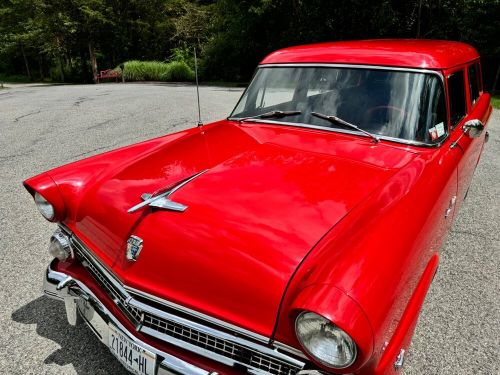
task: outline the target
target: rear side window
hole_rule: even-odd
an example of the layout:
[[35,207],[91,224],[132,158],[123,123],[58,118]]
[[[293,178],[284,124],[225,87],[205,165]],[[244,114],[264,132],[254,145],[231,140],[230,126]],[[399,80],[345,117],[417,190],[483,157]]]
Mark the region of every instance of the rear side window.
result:
[[450,115],[451,125],[453,129],[466,114],[465,86],[464,73],[463,71],[459,71],[452,74],[448,77],[448,84],[450,107]]
[[479,81],[480,83],[479,76],[479,70],[477,64],[474,64],[468,68],[468,74],[469,84],[471,99],[471,103],[474,104],[477,100],[479,97],[480,92]]

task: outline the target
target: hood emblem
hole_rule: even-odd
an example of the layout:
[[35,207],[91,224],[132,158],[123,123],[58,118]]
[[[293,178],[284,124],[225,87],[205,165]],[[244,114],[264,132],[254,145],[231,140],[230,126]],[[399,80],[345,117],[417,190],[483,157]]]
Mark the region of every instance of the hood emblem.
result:
[[208,171],[208,168],[202,171],[197,173],[166,188],[161,189],[151,194],[145,193],[141,195],[142,202],[134,206],[127,211],[128,213],[132,213],[144,207],[149,205],[149,206],[173,211],[184,212],[188,208],[187,206],[169,199],[169,196],[202,174]]
[[126,256],[129,261],[136,261],[142,249],[143,245],[143,241],[140,237],[133,235],[132,234],[127,241],[127,243]]

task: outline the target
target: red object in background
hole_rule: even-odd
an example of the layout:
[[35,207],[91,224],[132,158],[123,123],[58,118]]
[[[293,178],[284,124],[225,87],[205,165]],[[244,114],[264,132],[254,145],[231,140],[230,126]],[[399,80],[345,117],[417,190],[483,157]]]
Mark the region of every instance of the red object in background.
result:
[[[428,147],[384,140],[374,143],[357,135],[258,121],[250,123],[225,120],[140,143],[57,168],[25,181],[30,193],[52,189],[46,199],[52,202],[54,187],[46,181],[54,181],[60,195],[54,202],[65,218],[60,220],[125,286],[215,318],[274,341],[302,350],[295,333],[295,319],[301,311],[311,311],[326,317],[351,336],[356,343],[358,354],[353,364],[344,369],[333,370],[309,356],[311,365],[333,373],[390,374],[396,372],[394,364],[401,350],[407,351],[421,306],[438,265],[439,250],[465,195],[484,143],[486,130],[474,139],[463,132],[468,120],[477,119],[486,124],[491,112],[489,95],[481,91],[477,100],[473,100],[467,68],[478,63],[479,57],[473,48],[461,43],[437,41],[390,41],[344,42],[295,47],[273,52],[261,64],[345,64],[432,69],[441,77],[447,91],[447,136],[439,144]],[[133,213],[126,211],[141,201],[141,194],[153,192],[206,170],[168,198],[189,207],[183,212],[146,207]],[[465,116],[451,127],[448,76],[464,71]],[[127,241],[131,235],[141,237],[144,247],[136,263],[126,258]],[[206,361],[193,354],[187,356],[192,362],[207,367]],[[77,279],[84,269],[71,270],[71,275]],[[115,308],[118,319],[126,323],[128,319]],[[154,340],[140,333],[141,338],[156,346]]]
[[117,80],[121,78],[121,73],[118,71],[112,69],[109,69],[101,71],[96,75],[95,79],[96,83],[100,83],[101,80],[106,79],[115,79],[115,83],[119,81]]

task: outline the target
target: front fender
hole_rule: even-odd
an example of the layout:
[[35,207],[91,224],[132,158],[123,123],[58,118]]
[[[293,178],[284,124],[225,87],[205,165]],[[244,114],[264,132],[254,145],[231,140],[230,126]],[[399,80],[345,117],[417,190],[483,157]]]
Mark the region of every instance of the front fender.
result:
[[415,327],[418,321],[419,314],[437,269],[439,262],[439,254],[434,254],[431,258],[417,286],[414,291],[397,327],[390,341],[385,348],[380,360],[377,365],[374,375],[383,375],[396,374],[399,368],[395,364],[397,358],[402,350],[407,351],[411,341]]
[[356,342],[358,354],[355,364],[344,370],[336,370],[336,372],[350,372],[355,368],[361,367],[372,355],[374,344],[373,330],[365,313],[356,301],[343,291],[331,284],[313,284],[303,288],[292,303],[289,323],[289,329],[295,332],[295,321],[300,312],[305,311],[311,311],[323,316],[331,321],[351,336],[352,339]]
[[87,191],[97,185],[101,181],[108,179],[128,166],[149,155],[160,151],[164,151],[178,143],[197,136],[200,132],[200,128],[194,128],[126,146],[63,165],[27,179],[22,183],[32,196],[37,191],[60,209],[56,212],[65,214],[58,217],[56,221],[70,220],[75,221],[81,199]]

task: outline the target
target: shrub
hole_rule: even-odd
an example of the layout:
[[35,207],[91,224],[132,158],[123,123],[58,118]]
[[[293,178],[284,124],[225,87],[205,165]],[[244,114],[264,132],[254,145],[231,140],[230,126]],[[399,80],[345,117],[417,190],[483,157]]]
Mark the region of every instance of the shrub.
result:
[[175,61],[168,63],[168,67],[167,71],[163,73],[159,78],[163,81],[178,81],[176,82],[185,81],[191,81],[195,79],[195,74],[191,68],[184,62],[180,61]]
[[154,61],[140,61],[134,60],[132,61],[128,61],[124,63],[124,74],[125,80],[132,81],[140,81],[155,80],[159,80],[160,75],[167,70],[166,64],[162,62]]
[[170,51],[172,52],[171,56],[169,60],[171,62],[183,62],[187,64],[191,69],[195,69],[195,64],[193,51],[191,48],[181,47],[176,47],[178,48],[174,48]]
[[170,62],[144,61],[132,60],[134,61],[128,61],[124,63],[124,77],[126,81],[190,81],[194,79],[194,71],[184,62],[174,61]]

